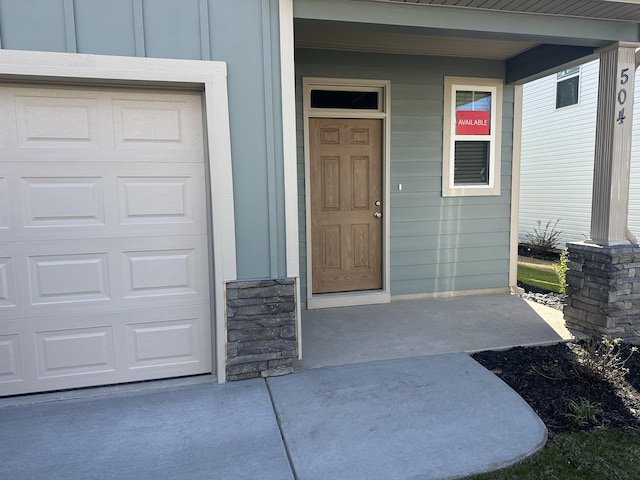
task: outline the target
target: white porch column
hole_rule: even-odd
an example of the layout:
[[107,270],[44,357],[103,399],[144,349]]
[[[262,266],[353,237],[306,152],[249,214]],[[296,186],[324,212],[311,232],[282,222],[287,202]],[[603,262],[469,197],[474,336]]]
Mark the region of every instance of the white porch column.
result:
[[599,50],[600,60],[595,148],[594,171],[592,197],[591,236],[590,243],[606,246],[627,244],[631,243],[627,234],[627,223],[629,192],[630,159],[635,76],[635,51],[640,44],[619,42],[603,48]]

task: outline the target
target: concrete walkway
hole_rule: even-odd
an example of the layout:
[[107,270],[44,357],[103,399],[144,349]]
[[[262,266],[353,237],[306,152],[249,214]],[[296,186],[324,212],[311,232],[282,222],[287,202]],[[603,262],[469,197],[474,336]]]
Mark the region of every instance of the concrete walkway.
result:
[[[562,340],[562,336],[520,299],[505,295],[399,305],[392,304],[379,318],[393,319],[395,330],[361,330],[361,340],[369,347],[386,344],[379,353],[352,348],[355,354],[341,359],[342,365],[312,367],[287,376],[216,385],[210,378],[193,379],[84,390],[74,392],[0,399],[0,462],[3,478],[22,479],[205,479],[333,479],[438,479],[459,478],[508,465],[537,452],[546,442],[546,429],[537,416],[509,387],[463,352],[476,349]],[[342,323],[371,321],[371,307],[362,307],[366,317],[338,317]],[[420,328],[411,337],[411,314],[422,318]],[[492,331],[481,334],[473,324],[474,318],[485,323]],[[532,311],[535,328],[518,316]],[[306,338],[307,352],[313,359],[312,343]],[[308,315],[305,311],[305,328],[312,330]],[[426,353],[422,343],[432,336]],[[339,354],[327,346],[330,356]],[[346,346],[358,341],[352,336]],[[394,338],[392,331],[403,333]]]
[[0,408],[0,478],[15,480],[132,480],[289,479],[293,477],[275,418],[269,394],[262,380],[217,385],[212,383],[161,389],[148,389],[134,393],[124,393]]
[[371,362],[307,370],[290,376],[267,379],[283,434],[297,478],[306,480],[347,479],[383,480],[460,478],[475,473],[496,470],[533,454],[543,447],[546,440],[546,427],[528,405],[504,383],[465,354],[440,355]]

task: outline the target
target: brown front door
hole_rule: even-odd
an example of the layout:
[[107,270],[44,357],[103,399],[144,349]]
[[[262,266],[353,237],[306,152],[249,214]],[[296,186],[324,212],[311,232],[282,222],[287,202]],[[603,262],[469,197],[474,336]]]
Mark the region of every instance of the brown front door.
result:
[[382,142],[381,138],[382,121],[378,119],[336,119],[310,118],[310,143],[312,286],[313,293],[326,293],[382,289]]

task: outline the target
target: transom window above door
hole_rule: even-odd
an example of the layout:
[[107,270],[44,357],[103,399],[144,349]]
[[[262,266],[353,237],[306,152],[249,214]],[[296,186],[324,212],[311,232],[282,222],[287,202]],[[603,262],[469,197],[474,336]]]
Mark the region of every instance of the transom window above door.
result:
[[311,108],[326,108],[347,109],[370,110],[379,110],[379,91],[336,90],[320,89],[313,89],[310,96],[311,104]]
[[385,112],[385,107],[384,88],[373,86],[338,84],[334,85],[317,85],[309,86],[308,97],[306,98],[309,112],[322,112],[352,110],[357,110],[363,113],[367,112],[374,113],[378,113]]

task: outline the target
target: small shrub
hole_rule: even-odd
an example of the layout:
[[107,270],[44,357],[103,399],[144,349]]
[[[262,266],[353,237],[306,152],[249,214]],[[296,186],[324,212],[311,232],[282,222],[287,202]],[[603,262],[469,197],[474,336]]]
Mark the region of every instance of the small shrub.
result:
[[594,338],[590,336],[586,338],[580,343],[576,343],[571,345],[581,372],[587,377],[596,380],[604,380],[612,382],[622,381],[629,370],[625,365],[630,357],[637,351],[637,347],[632,347],[628,353],[624,353],[621,347],[622,339],[618,338],[610,339],[604,334],[600,340]]
[[559,293],[566,294],[566,273],[568,269],[568,249],[564,248],[562,251],[558,262],[551,265],[558,278],[560,289]]
[[567,411],[563,414],[567,418],[568,426],[571,427],[584,427],[592,425],[597,426],[603,426],[603,411],[601,403],[594,403],[583,397],[576,399],[571,399],[567,405]]
[[556,229],[560,219],[557,219],[553,225],[550,219],[543,228],[542,223],[539,219],[537,222],[538,228],[534,227],[533,231],[526,234],[527,237],[531,246],[536,249],[545,252],[549,252],[555,249],[558,244],[558,239],[562,232]]

